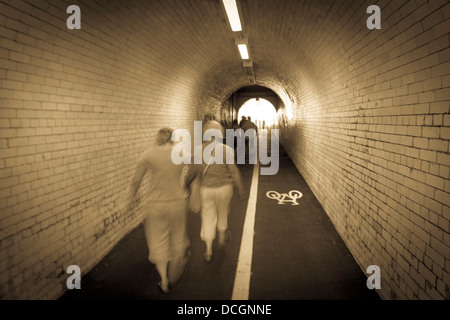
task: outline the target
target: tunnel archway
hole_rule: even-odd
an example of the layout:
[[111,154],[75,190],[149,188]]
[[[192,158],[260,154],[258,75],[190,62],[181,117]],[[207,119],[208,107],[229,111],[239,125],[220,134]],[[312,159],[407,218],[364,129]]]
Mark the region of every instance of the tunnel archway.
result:
[[247,86],[240,89],[235,92],[232,96],[235,100],[234,107],[237,112],[241,109],[244,104],[248,102],[248,100],[253,99],[258,99],[262,98],[272,104],[277,112],[283,105],[283,101],[275,91],[269,88],[264,86],[255,85],[253,86]]
[[252,118],[251,119],[259,128],[263,128],[272,127],[277,123],[277,111],[274,105],[269,101],[263,98],[253,98],[246,101],[240,108],[237,116],[238,122],[243,116]]
[[268,87],[256,85],[252,85],[250,86],[245,86],[238,89],[229,95],[222,105],[221,114],[221,119],[225,122],[229,122],[230,124],[234,120],[241,121],[240,111],[244,104],[253,99],[263,99],[273,106],[276,112],[280,112],[284,109],[286,104],[277,92]]

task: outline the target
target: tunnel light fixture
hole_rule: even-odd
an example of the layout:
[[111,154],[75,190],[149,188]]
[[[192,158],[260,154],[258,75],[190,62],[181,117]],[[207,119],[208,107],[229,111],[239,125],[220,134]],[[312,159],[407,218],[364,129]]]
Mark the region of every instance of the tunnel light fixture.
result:
[[237,46],[242,59],[244,60],[248,60],[250,59],[250,55],[248,47],[248,39],[246,38],[239,38],[235,40],[235,42]]
[[238,47],[240,54],[243,60],[248,60],[249,58],[248,48],[247,48],[246,44],[239,44]]
[[222,0],[223,3],[226,11],[231,28],[234,32],[242,31],[242,27],[236,2],[236,0]]

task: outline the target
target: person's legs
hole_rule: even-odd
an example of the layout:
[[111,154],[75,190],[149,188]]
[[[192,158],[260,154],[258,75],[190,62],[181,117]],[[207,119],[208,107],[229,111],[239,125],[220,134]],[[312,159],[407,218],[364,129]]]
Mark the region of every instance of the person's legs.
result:
[[187,268],[191,254],[190,250],[187,249],[182,252],[180,252],[174,256],[174,258],[169,262],[168,267],[168,276],[169,286],[173,286],[179,282],[184,274],[187,272]]
[[167,275],[168,263],[169,262],[157,262],[155,265],[158,272],[161,278],[161,282],[159,284],[160,288],[164,293],[168,293],[170,291],[169,286],[169,280]]
[[233,185],[232,184],[222,187],[218,191],[216,200],[217,206],[217,224],[218,242],[220,246],[224,246],[226,237],[226,232],[228,228],[228,217],[230,210],[230,204],[233,194]]
[[212,246],[214,240],[216,235],[217,218],[217,214],[215,200],[215,189],[202,187],[201,188],[202,209],[201,214],[202,218],[201,235],[200,233],[201,239],[205,242],[206,250],[204,256],[207,261],[210,261],[213,253]]
[[180,278],[182,276],[190,255],[187,251],[187,249],[190,245],[187,229],[187,202],[185,198],[168,204],[168,215],[170,220],[171,228],[170,236],[171,256],[174,258],[169,262],[168,269],[168,278],[171,285],[175,284]]
[[206,248],[204,255],[204,257],[207,262],[211,261],[213,252],[212,248],[213,242],[213,240],[205,240],[205,244]]
[[155,264],[157,270],[161,278],[160,287],[163,292],[169,292],[169,285],[167,273],[167,269],[168,263],[171,258],[169,247],[170,242],[169,235],[169,222],[163,211],[165,206],[157,203],[148,204],[149,213],[144,222],[144,230],[149,251],[149,255],[148,257],[149,261]]

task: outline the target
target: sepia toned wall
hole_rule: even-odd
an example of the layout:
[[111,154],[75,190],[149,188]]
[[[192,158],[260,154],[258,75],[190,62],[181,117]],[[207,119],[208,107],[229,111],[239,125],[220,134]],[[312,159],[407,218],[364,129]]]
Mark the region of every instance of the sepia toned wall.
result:
[[[327,34],[313,41],[314,63],[307,67],[298,84],[287,86],[288,91],[297,93],[299,102],[283,135],[283,144],[363,270],[373,264],[381,267],[381,297],[387,299],[450,299],[450,157],[449,153],[450,135],[450,48],[449,44],[450,8],[448,1],[379,1],[382,11],[382,27],[380,31],[370,31],[363,28],[362,22],[355,23],[348,19],[349,28],[327,29]],[[347,21],[349,14],[344,14],[341,21]]]
[[[204,113],[220,108],[220,102],[214,95],[214,89],[205,77],[210,68],[218,67],[212,53],[196,54],[198,49],[205,52],[206,43],[190,29],[184,30],[180,20],[175,23],[169,14],[170,8],[164,9],[155,1],[147,2],[146,14],[137,13],[137,2],[125,2],[82,3],[82,30],[69,30],[66,25],[68,3],[60,1],[0,1],[1,60],[0,119],[0,230],[0,297],[24,299],[35,298],[44,299],[57,297],[65,290],[66,268],[73,264],[80,266],[83,275],[91,268],[128,232],[143,220],[141,213],[130,209],[126,196],[135,165],[142,152],[152,144],[156,131],[163,126],[192,129],[194,120],[201,119]],[[191,41],[182,41],[189,36]]]
[[[205,113],[219,114],[221,105],[238,89],[250,85],[235,45],[235,37],[248,37],[254,68],[256,84],[273,90],[283,101],[288,124],[281,128],[283,145],[319,200],[363,271],[370,265],[379,265],[382,271],[382,287],[378,294],[385,299],[450,299],[450,185],[449,181],[450,91],[449,4],[446,0],[396,1],[292,1],[250,0],[238,2],[245,30],[232,34],[220,1],[102,1],[0,0],[0,297],[4,299],[55,299],[64,292],[67,266],[77,264],[84,275],[125,235],[142,221],[142,212],[130,206],[125,197],[137,159],[150,144],[157,129],[163,126],[192,129],[194,120],[201,120]],[[367,7],[376,3],[382,10],[381,30],[366,29]],[[68,5],[79,5],[81,9],[81,30],[69,30],[66,26]]]

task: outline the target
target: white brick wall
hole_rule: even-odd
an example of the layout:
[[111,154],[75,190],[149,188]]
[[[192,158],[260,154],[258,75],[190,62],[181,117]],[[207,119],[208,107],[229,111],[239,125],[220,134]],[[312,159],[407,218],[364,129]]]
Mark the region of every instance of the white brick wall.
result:
[[[450,299],[450,244],[448,235],[450,231],[449,156],[449,135],[450,91],[448,77],[450,73],[449,16],[450,5],[445,1],[377,1],[382,9],[382,29],[378,31],[365,30],[350,18],[349,28],[337,29],[316,46],[305,46],[302,50],[322,53],[297,76],[287,74],[286,78],[298,78],[299,88],[292,83],[288,90],[299,93],[291,100],[297,101],[293,119],[283,134],[285,147],[323,206],[363,270],[375,263],[382,269],[382,288],[379,295],[387,299]],[[334,53],[331,60],[328,56],[330,51]]]
[[[156,1],[116,3],[89,2],[81,4],[82,30],[67,30],[66,25],[68,1],[45,1],[1,0],[0,5],[0,157],[0,299],[54,299],[64,292],[67,265],[78,264],[84,275],[128,232],[142,221],[141,210],[130,211],[124,198],[138,158],[152,141],[157,129],[163,126],[192,129],[194,120],[201,119],[206,112],[218,112],[225,95],[217,97],[214,78],[231,77],[226,73],[211,75],[210,70],[223,68],[223,62],[216,62],[216,53],[205,50],[214,37],[209,31],[197,32],[195,27],[204,17],[197,17],[187,30],[185,25],[191,13],[188,6],[182,6],[187,16],[173,16],[174,8],[165,7]],[[222,43],[224,53],[234,52],[234,48]],[[216,28],[226,30],[226,21]],[[246,80],[243,73],[237,82]],[[181,2],[172,5],[180,8]]]

